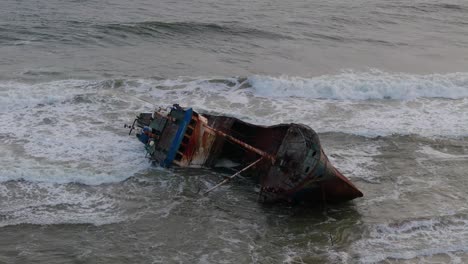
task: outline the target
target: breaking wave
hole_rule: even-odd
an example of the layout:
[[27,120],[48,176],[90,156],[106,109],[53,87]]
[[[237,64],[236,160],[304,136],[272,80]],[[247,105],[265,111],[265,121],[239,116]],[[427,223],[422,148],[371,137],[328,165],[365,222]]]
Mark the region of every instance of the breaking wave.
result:
[[149,167],[148,166],[140,145],[135,145],[121,126],[130,120],[134,113],[130,115],[129,107],[137,111],[141,110],[130,102],[123,101],[109,94],[97,94],[95,83],[86,81],[78,81],[68,80],[37,84],[30,84],[10,82],[0,84],[0,121],[5,125],[0,127],[0,181],[17,180],[39,181],[60,183],[71,182],[77,182],[89,184],[99,184],[124,180]]
[[181,78],[170,80],[141,80],[131,83],[125,82],[122,88],[135,96],[142,95],[151,102],[177,102],[183,105],[189,105],[200,111],[205,111],[218,114],[227,114],[255,123],[267,125],[278,123],[300,122],[309,125],[319,132],[341,132],[373,137],[378,136],[386,136],[394,134],[405,135],[414,134],[429,137],[463,137],[468,136],[466,129],[468,118],[465,114],[468,110],[468,73],[458,73],[423,75],[399,74],[374,71],[362,73],[344,73],[336,75],[328,75],[311,78],[287,77],[253,76],[246,78]]
[[249,92],[254,96],[270,98],[290,98],[315,99],[348,100],[354,101],[365,100],[411,100],[419,98],[435,98],[460,99],[468,97],[468,73],[464,72],[441,74],[417,75],[402,73],[388,73],[375,70],[367,72],[346,72],[335,75],[326,75],[308,78],[284,76],[278,77],[256,75],[245,78],[188,78],[166,79],[157,81],[151,80],[135,80],[143,85],[166,91],[215,91],[229,93]]
[[325,99],[351,100],[386,99],[405,100],[409,100],[422,97],[429,98],[442,98],[457,99],[468,97],[468,73],[431,74],[429,75],[414,75],[402,73],[397,74],[378,71],[370,71],[372,72],[358,73],[349,72],[336,75],[326,75],[313,78],[289,77],[282,77],[256,76],[250,77],[248,80],[256,94],[268,97],[295,97]]

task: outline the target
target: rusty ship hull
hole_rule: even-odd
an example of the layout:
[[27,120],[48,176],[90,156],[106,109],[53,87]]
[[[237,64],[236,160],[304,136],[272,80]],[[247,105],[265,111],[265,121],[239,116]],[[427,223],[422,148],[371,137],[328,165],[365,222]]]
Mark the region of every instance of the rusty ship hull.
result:
[[148,155],[151,160],[163,167],[175,166],[196,168],[205,167],[215,167],[222,160],[226,160],[244,167],[255,162],[255,165],[242,173],[254,178],[260,185],[260,198],[264,201],[312,201],[342,202],[363,196],[362,192],[356,187],[330,163],[321,146],[317,133],[306,125],[292,123],[269,126],[261,126],[248,123],[233,117],[200,114],[189,108],[185,108],[175,105],[165,110],[161,109],[152,113],[141,113],[135,120],[131,128],[140,127],[137,137],[144,143]]

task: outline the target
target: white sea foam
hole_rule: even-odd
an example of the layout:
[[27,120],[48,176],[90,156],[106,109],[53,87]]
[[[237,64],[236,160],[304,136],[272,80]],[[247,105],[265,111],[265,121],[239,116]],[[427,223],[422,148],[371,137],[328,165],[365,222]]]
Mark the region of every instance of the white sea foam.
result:
[[36,224],[40,225],[59,224],[87,224],[100,225],[118,222],[125,220],[123,214],[114,200],[103,193],[93,188],[89,189],[51,183],[8,182],[0,184],[0,227],[22,224]]
[[[376,70],[366,72],[346,72],[335,75],[325,75],[308,78],[289,76],[274,77],[270,76],[256,75],[245,78],[204,78],[206,77],[167,79],[158,81],[154,80],[139,80],[133,83],[145,88],[150,91],[154,88],[174,94],[174,91],[185,93],[198,92],[223,92],[232,95],[241,92],[247,92],[255,96],[270,98],[284,98],[291,97],[313,99],[356,100],[382,99],[409,100],[420,98],[436,98],[459,99],[468,97],[468,73],[464,72],[441,74],[417,75],[402,73],[388,73]],[[238,98],[229,98],[235,100]]]
[[[458,154],[460,155],[454,154],[452,154],[437,150],[429,146],[423,146],[417,151],[420,153],[424,155],[430,159],[431,160],[468,160],[468,155]],[[422,157],[418,159],[422,160]]]
[[144,151],[141,145],[130,137],[122,127],[124,123],[129,121],[130,113],[126,111],[128,107],[132,108],[133,104],[121,100],[112,95],[102,93],[92,86],[97,83],[81,81],[63,81],[34,85],[11,83],[0,85],[0,99],[2,106],[0,113],[0,121],[5,125],[0,127],[0,146],[3,150],[3,156],[0,162],[0,180],[7,180],[25,179],[35,181],[66,182],[80,182],[88,184],[97,184],[105,182],[121,181],[150,166],[144,158]]
[[352,263],[349,258],[350,258],[348,252],[338,251],[332,249],[327,252],[330,263],[344,263],[342,264],[348,263]]
[[328,156],[332,164],[344,174],[351,178],[356,178],[363,179],[369,181],[376,181],[378,177],[379,172],[375,168],[378,164],[374,159],[374,157],[382,153],[378,150],[380,146],[375,144],[367,144],[365,145],[354,145],[348,148],[341,148],[337,149],[333,148],[327,148],[327,152],[334,154]]
[[282,77],[254,76],[248,79],[248,80],[256,94],[268,97],[294,97],[324,99],[355,100],[382,99],[391,99],[404,100],[413,99],[421,97],[432,97],[457,99],[465,97],[468,97],[468,73],[435,74],[427,75],[414,75],[402,73],[387,73],[375,70],[374,71],[358,73],[350,72],[334,75],[326,75],[313,78],[290,77],[286,76]]
[[[255,76],[245,79],[230,79],[218,80],[203,78],[192,79],[188,78],[158,81],[140,81],[126,86],[126,91],[151,101],[168,103],[177,102],[182,105],[191,106],[197,110],[231,115],[252,122],[268,125],[284,122],[300,122],[309,125],[319,132],[341,132],[373,137],[381,135],[402,134],[417,134],[429,137],[461,137],[468,136],[466,128],[468,124],[468,87],[468,73],[461,73],[425,75],[393,74],[378,72],[369,73],[347,73],[331,76],[324,76],[297,81],[298,78],[277,78],[265,76]],[[385,100],[390,98],[399,100]]]
[[284,260],[281,262],[284,264],[304,264],[307,262],[304,262],[301,256],[296,252],[288,248],[287,252],[284,255]]
[[360,262],[365,263],[374,263],[388,259],[411,259],[438,254],[444,254],[452,252],[468,252],[468,221],[465,217],[448,215],[444,216],[425,219],[417,219],[385,224],[379,224],[372,226],[369,234],[363,239],[355,242],[351,247],[352,254],[359,256]]

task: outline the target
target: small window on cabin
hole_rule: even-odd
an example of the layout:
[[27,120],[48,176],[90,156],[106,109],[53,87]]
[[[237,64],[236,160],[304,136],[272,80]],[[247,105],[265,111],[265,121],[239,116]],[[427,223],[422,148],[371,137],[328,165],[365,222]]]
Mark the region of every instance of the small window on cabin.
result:
[[305,169],[305,173],[308,173],[310,169],[310,167],[308,167]]

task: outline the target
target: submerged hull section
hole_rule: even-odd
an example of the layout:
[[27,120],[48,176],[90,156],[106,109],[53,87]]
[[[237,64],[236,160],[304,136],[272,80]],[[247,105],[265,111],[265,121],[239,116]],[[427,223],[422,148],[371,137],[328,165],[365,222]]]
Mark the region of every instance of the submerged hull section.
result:
[[282,124],[268,127],[255,125],[230,117],[205,114],[201,115],[189,108],[185,109],[175,105],[167,110],[159,110],[154,113],[141,113],[133,123],[143,129],[136,136],[144,143],[150,159],[164,167],[175,165],[183,167],[215,167],[222,161],[228,161],[233,164],[240,164],[239,169],[255,162],[256,164],[243,173],[257,179],[261,187],[260,196],[264,201],[276,201],[280,200],[295,201],[311,200],[315,201],[324,200],[328,202],[341,202],[364,196],[350,181],[331,165],[320,144],[318,136],[310,127],[299,124]]

